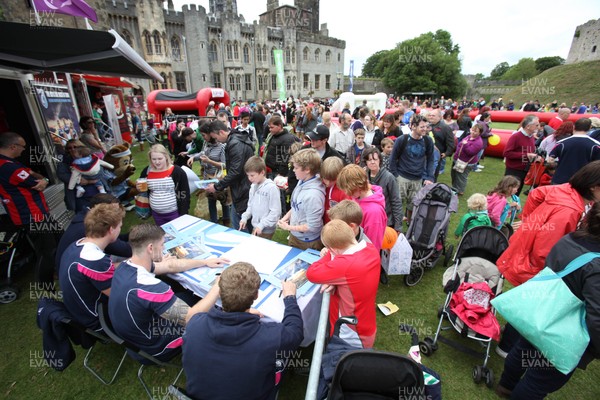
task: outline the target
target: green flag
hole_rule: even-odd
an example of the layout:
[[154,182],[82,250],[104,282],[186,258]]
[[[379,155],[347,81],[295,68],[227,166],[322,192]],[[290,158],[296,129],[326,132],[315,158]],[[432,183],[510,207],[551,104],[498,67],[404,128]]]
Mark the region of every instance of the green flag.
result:
[[283,51],[284,50],[279,49],[273,50],[274,54],[275,63],[277,76],[277,84],[279,91],[279,100],[285,100],[286,98],[285,78],[284,74]]

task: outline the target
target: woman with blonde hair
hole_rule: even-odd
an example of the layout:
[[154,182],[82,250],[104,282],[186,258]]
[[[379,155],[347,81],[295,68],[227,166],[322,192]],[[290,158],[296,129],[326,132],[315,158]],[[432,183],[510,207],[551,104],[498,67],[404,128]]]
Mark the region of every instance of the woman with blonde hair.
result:
[[[148,153],[149,162],[149,166],[142,171],[140,178],[147,178],[147,189],[149,193],[149,202],[152,215],[157,225],[162,225],[171,221],[180,216],[188,213],[190,204],[190,191],[187,176],[181,167],[174,165],[166,148],[160,144],[154,144]],[[138,181],[137,189],[141,191],[143,187]]]

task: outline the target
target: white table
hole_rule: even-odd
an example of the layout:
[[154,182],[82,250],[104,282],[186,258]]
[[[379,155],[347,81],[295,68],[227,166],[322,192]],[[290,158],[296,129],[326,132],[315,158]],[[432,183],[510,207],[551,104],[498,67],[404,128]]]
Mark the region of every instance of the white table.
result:
[[[203,249],[209,251],[199,257],[221,256],[240,245],[247,247],[250,242],[254,249],[247,258],[255,260],[265,259],[265,264],[276,265],[275,269],[281,267],[300,254],[301,250],[260,238],[191,216],[185,215],[162,226],[168,234],[167,239],[173,239],[166,242],[165,249],[191,241],[200,242]],[[298,304],[300,308],[304,325],[304,339],[301,346],[307,346],[315,340],[322,297],[319,291],[319,285],[309,283],[311,287],[307,294],[298,298]],[[264,320],[268,322],[282,322],[284,309],[283,299],[279,297],[280,289],[264,280],[264,274],[260,274],[263,279],[259,290],[259,297],[252,306],[257,309],[265,316]],[[215,278],[215,274],[223,270],[203,267],[188,271],[169,275],[187,289],[202,297],[206,295]],[[194,249],[194,245],[186,247]]]

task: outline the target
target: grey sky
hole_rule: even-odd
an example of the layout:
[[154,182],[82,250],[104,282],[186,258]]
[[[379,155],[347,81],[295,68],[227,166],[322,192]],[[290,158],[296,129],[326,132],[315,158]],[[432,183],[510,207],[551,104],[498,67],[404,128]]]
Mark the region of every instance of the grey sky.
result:
[[[349,74],[349,60],[354,60],[356,76],[360,75],[361,68],[366,59],[376,51],[393,48],[398,43],[426,32],[441,29],[449,31],[455,44],[460,45],[463,73],[468,74],[482,73],[487,76],[497,64],[506,61],[512,65],[524,57],[562,56],[566,60],[576,27],[592,19],[600,18],[600,2],[596,0],[574,0],[561,6],[554,6],[556,1],[501,0],[490,2],[463,2],[431,1],[424,3],[403,3],[389,0],[349,1],[320,0],[320,23],[327,23],[330,36],[346,41],[344,74]],[[258,21],[258,15],[266,11],[267,0],[237,0],[238,12],[244,16],[246,22]],[[208,0],[174,0],[175,8],[180,11],[183,4],[200,4],[208,10]],[[280,5],[293,4],[293,0],[280,0]]]

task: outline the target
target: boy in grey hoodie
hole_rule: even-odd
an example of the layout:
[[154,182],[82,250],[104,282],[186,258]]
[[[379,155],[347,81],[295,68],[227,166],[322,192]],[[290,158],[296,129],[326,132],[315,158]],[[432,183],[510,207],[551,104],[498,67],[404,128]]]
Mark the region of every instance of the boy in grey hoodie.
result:
[[292,156],[293,169],[297,179],[298,183],[291,196],[291,209],[278,223],[279,227],[290,232],[288,245],[304,250],[310,248],[319,250],[323,248],[320,238],[322,228],[325,197],[325,188],[317,174],[320,169],[321,158],[315,149],[302,149]]
[[240,230],[245,230],[250,217],[252,218],[249,231],[253,234],[270,240],[273,236],[281,213],[280,191],[272,180],[266,178],[266,166],[264,161],[258,156],[253,156],[244,164],[244,170],[251,184],[247,209],[241,216],[240,225]]

